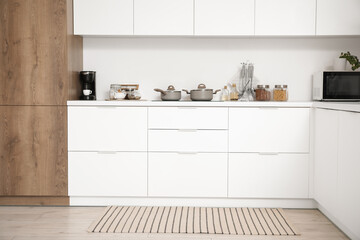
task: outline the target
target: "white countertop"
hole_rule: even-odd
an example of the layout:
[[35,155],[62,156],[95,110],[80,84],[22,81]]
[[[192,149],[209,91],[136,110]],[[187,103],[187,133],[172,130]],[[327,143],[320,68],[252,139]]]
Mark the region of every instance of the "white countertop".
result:
[[360,114],[360,102],[313,102],[313,107],[316,108],[329,109],[342,111],[359,112]]
[[303,101],[299,102],[295,102],[290,101],[286,102],[277,102],[273,101],[267,102],[262,102],[256,101],[250,102],[234,101],[227,101],[223,102],[219,101],[157,101],[159,100],[151,101],[144,100],[134,101],[129,100],[117,101],[105,101],[101,100],[95,101],[84,101],[76,100],[72,101],[68,101],[67,104],[69,106],[87,106],[130,107],[196,107],[274,107],[278,108],[285,107],[311,108],[310,107],[345,111],[360,112],[360,102],[310,102]]
[[123,107],[127,106],[150,107],[171,107],[169,106],[176,107],[277,107],[296,107],[303,108],[301,107],[309,108],[312,106],[312,102],[273,102],[275,101],[267,102],[262,102],[256,101],[250,102],[234,101],[227,101],[223,102],[219,101],[156,101],[149,101],[143,100],[133,101],[129,100],[117,101],[100,101],[102,100],[94,101],[82,101],[79,100],[75,101],[68,101],[67,104],[69,106],[108,106]]

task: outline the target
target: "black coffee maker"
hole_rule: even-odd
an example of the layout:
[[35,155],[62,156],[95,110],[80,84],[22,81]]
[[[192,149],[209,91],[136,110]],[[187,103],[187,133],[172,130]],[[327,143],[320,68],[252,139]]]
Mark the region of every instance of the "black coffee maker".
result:
[[94,71],[81,71],[80,73],[81,89],[81,93],[80,100],[96,100],[96,94],[95,90],[96,86],[96,72]]

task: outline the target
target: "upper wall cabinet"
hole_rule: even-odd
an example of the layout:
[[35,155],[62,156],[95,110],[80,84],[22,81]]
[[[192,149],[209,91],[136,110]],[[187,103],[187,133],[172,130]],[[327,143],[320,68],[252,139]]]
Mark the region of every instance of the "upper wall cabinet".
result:
[[315,28],[316,0],[256,0],[255,9],[256,9],[255,26],[255,35],[291,35],[289,36],[298,35],[315,35]]
[[346,35],[360,35],[360,0],[354,0],[74,0],[74,34],[79,35],[104,35],[119,36],[124,35],[149,36],[284,36]]
[[74,0],[74,34],[81,35],[133,35],[133,0]]
[[254,35],[254,0],[195,0],[195,6],[194,13],[195,17],[195,35]]
[[360,0],[317,0],[317,26],[316,35],[360,35]]
[[134,0],[134,34],[137,35],[193,35],[193,0]]

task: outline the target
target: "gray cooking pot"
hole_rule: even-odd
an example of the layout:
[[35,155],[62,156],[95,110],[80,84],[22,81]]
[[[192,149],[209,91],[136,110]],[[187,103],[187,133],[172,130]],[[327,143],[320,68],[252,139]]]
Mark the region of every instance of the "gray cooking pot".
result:
[[206,89],[206,88],[205,84],[199,84],[198,87],[198,89],[191,90],[190,93],[188,90],[184,89],[182,90],[184,91],[188,94],[190,94],[190,97],[192,101],[210,101],[213,99],[213,95],[222,90],[219,89],[213,92],[213,89]]
[[164,90],[166,91],[156,88],[153,90],[161,93],[161,100],[166,101],[179,101],[181,98],[181,91],[176,91],[173,85],[169,85],[167,90]]

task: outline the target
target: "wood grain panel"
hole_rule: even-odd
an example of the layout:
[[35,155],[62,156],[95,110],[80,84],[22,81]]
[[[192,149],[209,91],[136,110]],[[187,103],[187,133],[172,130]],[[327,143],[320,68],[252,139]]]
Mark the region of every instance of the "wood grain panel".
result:
[[0,196],[0,205],[27,205],[44,206],[48,205],[53,206],[65,206],[69,205],[69,197],[65,196],[14,196]]
[[0,41],[2,45],[1,49],[0,62],[1,67],[0,72],[0,105],[65,105],[68,98],[70,89],[73,96],[80,86],[75,72],[82,69],[82,38],[72,36],[72,1],[62,0],[2,0],[0,3]]
[[63,106],[56,107],[52,106],[0,106],[0,195],[47,196],[67,196],[67,139],[66,130],[67,108]]
[[79,71],[83,71],[83,38],[80,36],[73,36],[73,0],[68,0],[67,3],[67,57],[68,65],[67,63],[68,70],[67,68],[68,74],[68,100],[78,100],[81,92],[81,87],[79,79]]

